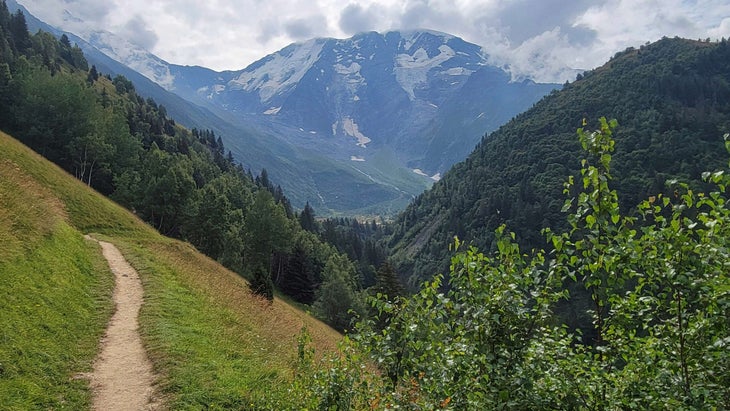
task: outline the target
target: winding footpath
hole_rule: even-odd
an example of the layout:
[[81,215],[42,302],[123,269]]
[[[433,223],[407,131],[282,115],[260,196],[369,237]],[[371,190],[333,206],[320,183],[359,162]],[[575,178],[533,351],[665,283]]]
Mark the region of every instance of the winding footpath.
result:
[[143,289],[138,273],[129,264],[117,248],[111,243],[96,240],[87,236],[101,245],[103,254],[115,276],[116,283],[113,298],[116,308],[101,343],[102,348],[94,364],[89,380],[93,395],[93,410],[104,411],[127,410],[134,411],[159,409],[159,404],[155,402],[153,385],[155,378],[151,364],[144,349],[138,330],[138,316],[143,300]]

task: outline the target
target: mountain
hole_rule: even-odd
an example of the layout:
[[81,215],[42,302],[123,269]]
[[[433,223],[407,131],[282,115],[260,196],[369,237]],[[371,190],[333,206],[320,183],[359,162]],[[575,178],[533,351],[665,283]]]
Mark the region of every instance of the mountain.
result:
[[[103,73],[120,74],[132,79],[139,93],[165,106],[169,114],[188,127],[211,129],[220,135],[237,160],[256,173],[265,167],[271,179],[282,186],[296,207],[310,202],[320,214],[394,214],[441,176],[450,166],[467,155],[485,132],[493,130],[558,86],[527,81],[512,82],[509,74],[491,65],[481,48],[450,35],[426,30],[409,32],[363,33],[348,39],[315,39],[291,45],[252,64],[243,70],[218,72],[204,68],[170,64],[142,48],[105,31],[89,26],[69,14],[66,18],[77,32],[69,37],[83,49],[89,61]],[[38,21],[36,27],[60,35],[62,31]],[[22,6],[9,0],[11,10]]]
[[[512,82],[508,73],[491,65],[480,47],[444,33],[422,30],[406,32],[363,33],[344,40],[324,38],[293,44],[252,64],[244,70],[215,73],[205,69],[175,67],[170,70],[175,76],[171,90],[220,114],[226,112],[246,124],[256,124],[280,136],[293,146],[318,152],[404,194],[398,200],[407,200],[435,180],[453,164],[466,156],[486,130],[490,132],[558,86],[553,84],[537,84],[530,81]],[[326,207],[334,201],[335,209],[344,205],[341,200],[333,200],[331,191],[342,185],[323,174],[314,174]]]
[[448,246],[455,236],[484,250],[492,248],[493,232],[501,223],[516,233],[519,241],[526,247],[546,247],[543,238],[538,230],[542,227],[560,228],[565,219],[560,210],[564,202],[563,183],[569,175],[576,175],[583,157],[575,132],[587,120],[587,128],[593,128],[600,116],[618,119],[619,126],[615,135],[616,147],[612,163],[613,185],[617,190],[624,210],[630,209],[649,196],[668,190],[664,182],[672,177],[698,185],[701,172],[723,166],[727,160],[721,137],[730,130],[730,46],[727,42],[713,43],[665,38],[655,43],[619,53],[603,66],[579,76],[578,80],[547,96],[532,108],[484,138],[466,160],[457,164],[432,188],[417,198],[396,220],[390,242],[400,272],[411,275],[412,284],[448,268]]
[[315,39],[289,46],[252,64],[244,70],[221,73],[216,78],[198,69],[197,81],[174,81],[172,89],[186,98],[211,105],[247,118],[264,118],[280,127],[304,131],[288,137],[293,145],[315,146],[321,150],[331,150],[334,158],[359,159],[354,161],[367,162],[381,151],[391,151],[403,166],[433,176],[443,172],[469,152],[485,130],[494,129],[556,87],[528,82],[512,83],[507,72],[490,65],[481,48],[448,34],[422,30],[409,32],[363,33],[348,39]]

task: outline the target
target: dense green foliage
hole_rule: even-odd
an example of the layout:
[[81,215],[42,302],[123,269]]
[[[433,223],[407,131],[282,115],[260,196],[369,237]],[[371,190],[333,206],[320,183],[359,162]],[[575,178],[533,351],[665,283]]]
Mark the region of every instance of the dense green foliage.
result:
[[[471,247],[452,257],[448,291],[443,291],[441,275],[423,285],[416,295],[393,302],[381,299],[371,300],[388,322],[383,329],[373,320],[361,321],[351,339],[345,341],[342,355],[315,366],[303,336],[299,379],[290,389],[288,397],[271,399],[272,409],[346,409],[478,410],[577,409],[595,410],[636,409],[727,409],[730,405],[730,277],[727,272],[730,267],[730,205],[727,200],[730,177],[728,169],[702,174],[712,192],[701,194],[682,184],[672,188],[677,194],[648,197],[630,217],[620,210],[610,168],[614,148],[613,131],[616,123],[602,120],[600,130],[592,132],[579,131],[579,140],[590,156],[583,161],[579,180],[570,178],[564,188],[569,198],[562,209],[568,212],[567,230],[544,232],[553,250],[524,253],[502,226],[495,231],[496,251],[488,256]],[[556,302],[574,297],[561,286],[566,279],[577,280],[591,298],[592,338],[561,324],[552,313]],[[726,134],[726,148],[730,154],[730,136]]]
[[319,236],[302,228],[281,188],[270,182],[265,169],[256,177],[234,162],[230,152],[226,153],[221,138],[208,130],[185,130],[169,118],[164,107],[137,94],[133,84],[122,76],[110,78],[89,67],[78,47],[71,45],[65,36],[58,40],[46,32],[29,35],[22,12],[10,15],[3,1],[0,6],[0,127],[92,187],[130,209],[163,234],[189,241],[207,255],[247,278],[254,292],[273,300],[275,285],[299,302],[310,304],[341,292],[352,293],[351,305],[343,306],[347,321],[335,322],[340,330],[349,325],[348,309],[361,307],[362,277],[357,270],[345,272],[349,277],[345,283],[330,283],[330,288],[347,285],[347,289],[315,295],[315,291],[334,273],[327,272],[327,261],[340,253]]
[[433,188],[417,198],[395,221],[389,244],[398,271],[408,278],[411,289],[434,273],[447,271],[449,258],[448,245],[455,236],[484,250],[493,250],[496,246],[494,230],[505,223],[516,233],[518,243],[527,249],[541,245],[540,227],[563,229],[568,226],[560,214],[562,205],[561,182],[566,175],[576,175],[580,149],[573,132],[587,119],[603,116],[620,119],[621,127],[616,133],[617,149],[613,156],[616,172],[615,186],[622,200],[621,210],[630,210],[648,196],[665,190],[664,181],[670,178],[699,183],[701,173],[705,168],[722,166],[723,162],[720,136],[730,129],[730,45],[725,41],[713,43],[676,39],[664,39],[653,44],[619,53],[603,66],[581,75],[580,79],[549,95],[530,109],[482,140],[475,150],[465,161],[454,166]]

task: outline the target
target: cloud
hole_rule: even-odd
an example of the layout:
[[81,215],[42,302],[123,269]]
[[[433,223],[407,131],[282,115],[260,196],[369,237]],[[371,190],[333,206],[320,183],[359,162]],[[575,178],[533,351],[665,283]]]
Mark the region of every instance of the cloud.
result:
[[489,59],[490,63],[508,70],[511,74],[514,81],[529,79],[540,82],[562,82],[568,79],[574,79],[577,71],[571,67],[586,63],[580,59],[581,53],[576,53],[575,48],[565,34],[561,30],[559,26],[552,30],[544,32],[523,42],[516,47],[512,47],[506,39],[500,43],[494,43],[489,48]]
[[360,5],[351,3],[346,6],[340,13],[338,24],[339,28],[345,33],[350,35],[371,30],[376,26],[378,17],[378,10],[376,10],[377,5],[372,5],[366,9]]
[[302,40],[317,36],[325,35],[327,32],[327,21],[325,17],[321,15],[314,15],[304,18],[294,18],[284,23],[284,30],[287,36],[295,40]]
[[[570,2],[563,0],[543,0],[539,1],[529,0],[520,0],[509,3],[498,11],[494,17],[499,23],[506,37],[510,39],[511,43],[517,45],[559,27],[564,35],[570,38],[572,34],[582,36],[590,29],[585,29],[581,32],[569,33],[566,29],[572,27],[575,18],[592,6],[603,4],[607,0],[575,0]],[[580,39],[575,39],[580,43]]]
[[463,8],[455,7],[453,1],[433,0],[410,0],[405,4],[397,21],[398,25],[393,28],[400,29],[413,29],[428,28],[453,33],[455,28],[459,26],[465,27],[465,16]]
[[113,11],[114,5],[110,2],[94,0],[65,0],[64,3],[75,6],[73,8],[83,20],[101,22]]
[[269,19],[261,21],[258,27],[258,33],[255,38],[259,44],[267,44],[271,40],[281,34],[281,26],[278,21]]
[[610,56],[630,46],[637,46],[663,37],[715,38],[730,37],[730,0],[401,0],[352,0],[345,2],[338,0],[144,0],[20,0],[30,11],[49,23],[69,29],[78,28],[77,22],[63,19],[64,10],[98,29],[105,29],[122,35],[173,63],[203,65],[217,70],[241,68],[296,41],[323,36],[343,38],[361,31],[427,28],[452,34],[483,47],[493,60],[511,68],[516,79],[531,76],[538,80],[551,79],[561,81],[574,78],[573,69],[590,69],[607,61]]
[[730,17],[728,17],[723,19],[717,27],[713,28],[709,31],[709,35],[714,38],[730,38]]
[[142,47],[148,50],[153,50],[159,39],[156,33],[148,27],[145,21],[139,15],[135,15],[116,33],[125,38],[132,43]]

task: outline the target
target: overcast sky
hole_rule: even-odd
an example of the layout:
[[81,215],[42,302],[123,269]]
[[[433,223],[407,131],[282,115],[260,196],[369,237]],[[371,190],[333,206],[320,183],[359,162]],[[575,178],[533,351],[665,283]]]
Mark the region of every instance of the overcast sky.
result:
[[48,23],[73,31],[73,20],[118,34],[147,49],[170,63],[203,66],[218,70],[237,70],[291,43],[315,37],[345,38],[362,31],[425,28],[450,33],[483,47],[496,64],[509,65],[515,75],[526,75],[540,81],[562,81],[575,77],[567,68],[589,69],[602,64],[618,51],[666,36],[694,38],[730,38],[730,0],[405,0],[399,1],[377,0],[358,1],[326,0],[18,0],[31,12]]

